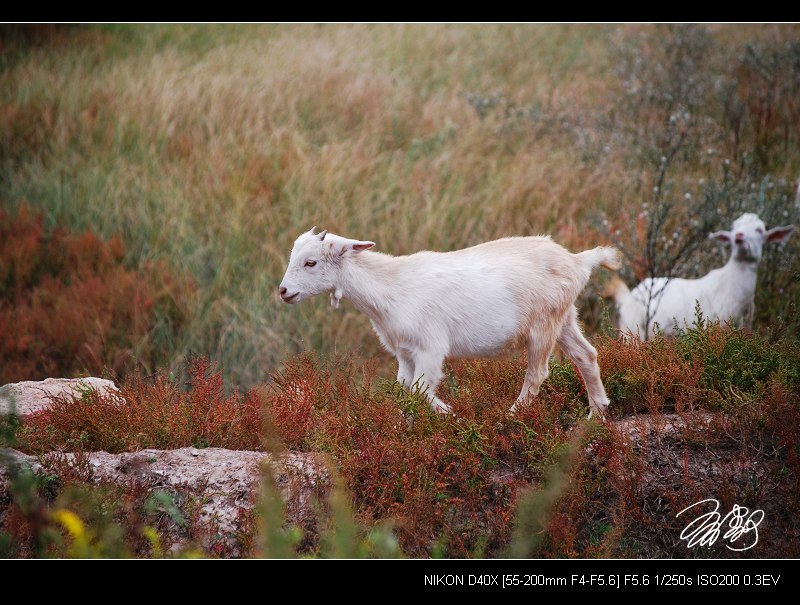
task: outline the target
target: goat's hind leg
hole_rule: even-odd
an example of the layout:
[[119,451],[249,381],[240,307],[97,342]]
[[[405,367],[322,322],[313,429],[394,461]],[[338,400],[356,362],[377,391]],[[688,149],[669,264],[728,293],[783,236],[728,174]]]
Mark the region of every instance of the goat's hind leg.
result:
[[605,416],[605,411],[610,403],[601,380],[600,371],[597,361],[597,352],[581,332],[577,319],[577,311],[574,306],[563,326],[557,342],[567,355],[576,365],[585,383],[590,407],[590,419],[595,411],[601,418]]

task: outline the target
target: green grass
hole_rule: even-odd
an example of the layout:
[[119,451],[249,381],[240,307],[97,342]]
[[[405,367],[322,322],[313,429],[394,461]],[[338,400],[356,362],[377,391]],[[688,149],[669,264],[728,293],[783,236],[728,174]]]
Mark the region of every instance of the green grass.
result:
[[[377,242],[379,250],[401,255],[425,248],[454,249],[510,234],[549,233],[573,250],[596,245],[602,237],[589,227],[592,212],[630,207],[639,202],[643,179],[619,145],[604,153],[596,118],[614,113],[620,88],[613,42],[621,35],[653,34],[653,28],[575,25],[146,25],[71,27],[32,41],[8,35],[0,61],[0,201],[12,207],[24,201],[44,211],[47,225],[92,230],[104,236],[119,232],[126,244],[127,262],[136,266],[157,258],[198,282],[191,321],[168,352],[173,369],[191,352],[206,354],[223,363],[227,378],[246,387],[257,383],[289,355],[306,348],[324,352],[358,350],[371,357],[380,351],[366,319],[348,307],[333,313],[323,297],[289,309],[275,296],[294,237],[313,226]],[[516,106],[536,109],[540,122],[506,120],[498,111],[481,119],[467,96],[503,97]],[[711,34],[734,55],[746,40],[791,35],[792,28],[716,27]],[[786,179],[800,163],[795,149],[779,164]]]
[[149,259],[165,259],[178,271],[193,275],[201,285],[195,317],[173,352],[177,364],[189,350],[211,353],[239,383],[254,384],[287,353],[303,346],[326,350],[359,347],[372,354],[378,350],[365,321],[350,309],[334,315],[321,299],[290,311],[274,296],[294,237],[315,223],[349,235],[373,238],[385,252],[408,253],[424,247],[455,248],[506,234],[549,230],[557,220],[559,206],[548,199],[566,194],[567,183],[550,183],[546,166],[575,161],[568,147],[544,164],[553,149],[502,149],[461,96],[464,92],[504,90],[526,99],[549,96],[551,87],[573,88],[593,78],[596,56],[579,50],[603,47],[601,29],[570,27],[515,27],[501,33],[498,27],[222,26],[116,26],[68,31],[62,38],[23,49],[2,61],[0,98],[6,122],[0,177],[0,199],[11,206],[25,200],[45,211],[48,224],[122,235],[134,265]]

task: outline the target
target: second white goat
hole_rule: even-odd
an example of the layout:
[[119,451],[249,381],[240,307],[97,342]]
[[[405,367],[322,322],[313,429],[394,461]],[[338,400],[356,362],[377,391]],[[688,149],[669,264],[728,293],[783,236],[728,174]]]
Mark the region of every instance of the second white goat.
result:
[[646,338],[654,333],[656,326],[668,335],[692,322],[695,317],[695,307],[698,303],[704,319],[726,321],[749,327],[753,317],[757,269],[766,242],[786,242],[796,227],[792,225],[766,229],[765,223],[754,213],[745,213],[733,222],[731,231],[720,231],[709,234],[709,238],[731,244],[731,255],[727,264],[711,271],[700,279],[688,279],[659,277],[646,279],[631,291],[618,277],[612,278],[605,293],[615,301],[619,313],[618,328],[625,334]]
[[528,346],[528,366],[522,389],[512,411],[535,396],[548,373],[549,357],[556,342],[576,365],[586,384],[591,413],[603,414],[609,402],[602,383],[595,350],[581,332],[574,303],[596,265],[618,268],[618,251],[602,246],[573,255],[548,237],[510,237],[447,253],[425,251],[398,257],[368,251],[375,243],[350,239],[324,232],[315,235],[313,228],[296,239],[280,289],[281,299],[290,304],[327,291],[335,308],[343,297],[368,316],[383,345],[398,359],[398,381],[409,387],[417,381],[426,389],[434,410],[449,413],[450,406],[434,395],[443,375],[442,366],[445,357],[493,357],[516,345]]

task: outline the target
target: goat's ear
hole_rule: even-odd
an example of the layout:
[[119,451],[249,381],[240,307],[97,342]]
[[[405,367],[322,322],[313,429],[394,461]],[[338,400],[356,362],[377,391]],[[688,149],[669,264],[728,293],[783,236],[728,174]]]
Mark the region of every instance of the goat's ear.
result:
[[377,244],[371,241],[360,241],[353,244],[353,248],[354,252],[361,252],[373,247]]
[[718,231],[709,234],[709,239],[711,239],[723,242],[732,242],[732,233],[729,231]]
[[350,251],[354,253],[359,253],[372,247],[376,244],[370,241],[366,241],[354,240],[342,238],[340,242],[336,242],[335,247],[338,256],[342,256],[346,253]]
[[351,250],[355,253],[359,253],[375,246],[375,243],[371,241],[365,241],[349,240],[344,251]]
[[795,225],[790,225],[788,226],[775,227],[766,231],[766,241],[785,243],[795,230]]
[[326,240],[326,247],[332,257],[341,257],[350,252],[356,254],[373,247],[375,243],[371,241],[363,241],[345,238],[331,233]]

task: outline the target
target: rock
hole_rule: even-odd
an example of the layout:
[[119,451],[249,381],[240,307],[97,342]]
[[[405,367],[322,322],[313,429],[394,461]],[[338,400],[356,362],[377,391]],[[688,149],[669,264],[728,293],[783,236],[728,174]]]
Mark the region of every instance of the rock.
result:
[[0,472],[4,471],[9,465],[28,466],[37,472],[40,468],[40,464],[35,456],[29,455],[10,448],[0,448],[0,462],[3,462],[0,466]]
[[[202,494],[201,523],[214,519],[221,534],[228,534],[237,531],[236,518],[240,508],[251,505],[251,496],[262,479],[261,464],[269,464],[286,503],[289,522],[302,524],[313,516],[313,498],[327,485],[328,475],[323,465],[310,454],[290,452],[277,457],[263,452],[230,450],[219,448],[183,448],[174,450],[162,450],[148,449],[132,453],[111,454],[104,452],[87,453],[86,457],[93,468],[93,478],[98,481],[107,480],[124,483],[136,480],[169,491],[181,490]],[[74,460],[74,455],[68,454],[68,460]]]
[[[68,469],[74,467],[80,476],[88,475],[88,480],[97,483],[112,482],[124,488],[138,486],[151,493],[161,491],[170,494],[184,518],[192,517],[192,527],[188,531],[176,526],[170,532],[173,552],[180,552],[188,542],[195,541],[207,548],[222,546],[226,556],[240,556],[237,538],[245,529],[248,517],[256,504],[263,474],[262,465],[267,464],[286,506],[286,522],[300,527],[305,533],[314,535],[318,519],[317,502],[323,499],[331,482],[322,455],[299,452],[287,452],[281,455],[216,448],[184,448],[175,450],[158,450],[152,449],[116,454],[93,452],[78,454],[51,452],[42,456],[42,466],[36,458],[11,449],[0,449],[0,504],[8,500],[9,467],[27,465],[35,471],[71,475]],[[0,505],[0,521],[2,521],[4,507]]]
[[[286,521],[312,531],[317,520],[316,502],[323,497],[330,483],[329,475],[321,455],[293,452],[276,455],[262,452],[229,450],[218,448],[183,448],[174,450],[148,449],[130,453],[111,454],[106,452],[91,452],[78,455],[52,452],[41,457],[46,469],[49,461],[59,461],[51,467],[65,469],[64,465],[91,469],[90,480],[96,482],[112,482],[122,486],[141,485],[151,492],[159,490],[172,494],[183,514],[187,515],[187,501],[200,510],[195,525],[208,529],[202,545],[208,547],[213,543],[231,546],[235,544],[235,536],[242,531],[242,512],[249,512],[255,505],[262,478],[262,464],[268,464],[286,506]],[[0,495],[4,494],[8,477],[2,473],[7,459],[26,464],[38,471],[42,468],[34,457],[12,450],[0,450],[0,454],[5,454],[5,460],[0,459]],[[176,541],[179,545],[184,539],[176,527]],[[239,556],[238,551],[232,550],[226,556]]]
[[685,413],[681,415],[675,413],[658,415],[646,414],[640,414],[623,418],[613,422],[614,427],[633,441],[640,441],[646,438],[674,437],[679,435],[684,429],[702,430],[707,428],[714,418],[714,414],[703,411]]
[[14,410],[20,415],[27,415],[45,409],[50,405],[52,397],[66,394],[71,395],[79,395],[88,388],[93,388],[99,390],[117,390],[116,386],[112,381],[94,377],[88,377],[76,379],[51,378],[41,381],[28,381],[6,384],[0,388],[0,415],[9,414]]
[[7,448],[0,448],[0,501],[8,497],[7,490],[8,481],[10,477],[10,471],[12,467],[20,468],[27,466],[35,472],[41,471],[41,466],[35,456],[28,455],[13,449]]
[[[616,519],[616,515],[625,515],[625,539],[629,545],[636,545],[636,556],[643,558],[671,558],[715,555],[721,557],[755,556],[759,553],[792,552],[800,537],[787,507],[787,498],[792,498],[794,480],[779,442],[768,430],[761,434],[751,419],[742,418],[748,411],[735,415],[695,410],[678,413],[634,415],[607,424],[613,433],[612,448],[600,448],[600,440],[591,443],[587,451],[588,470],[596,477],[609,477],[592,496],[598,507],[590,512],[594,518]],[[721,516],[732,510],[734,504],[764,511],[765,519],[775,525],[760,535],[758,550],[737,553],[730,550],[724,539],[704,543],[713,551],[689,548],[680,535],[690,520],[679,519],[678,514],[687,507],[707,498],[723,502]]]

